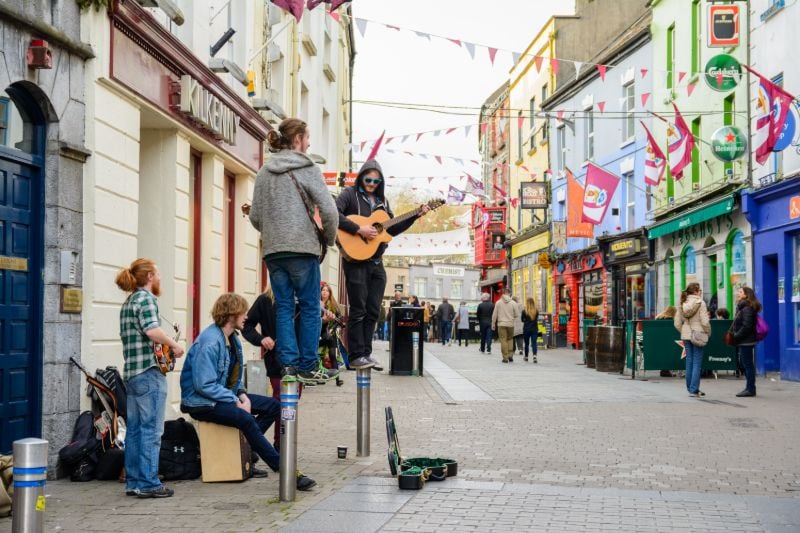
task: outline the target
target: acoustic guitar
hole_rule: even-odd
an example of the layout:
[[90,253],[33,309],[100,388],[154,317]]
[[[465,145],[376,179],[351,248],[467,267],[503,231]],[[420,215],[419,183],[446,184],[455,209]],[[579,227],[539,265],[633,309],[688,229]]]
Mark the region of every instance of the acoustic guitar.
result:
[[[344,256],[349,259],[359,261],[368,259],[374,255],[380,245],[391,241],[392,237],[387,230],[394,225],[404,221],[420,213],[421,207],[390,219],[385,210],[377,210],[368,217],[357,215],[348,215],[347,218],[359,226],[372,225],[377,231],[376,237],[369,240],[358,234],[353,235],[341,229],[337,230],[337,242]],[[429,201],[426,205],[433,210],[445,204],[445,200],[439,199]]]
[[[175,362],[175,358],[169,345],[162,344],[153,342],[153,347],[154,355],[159,369],[164,375],[174,370]],[[173,340],[177,342],[179,340],[181,333],[180,324],[174,324],[164,318],[163,316],[159,315],[161,319],[168,323],[173,327],[175,333]]]

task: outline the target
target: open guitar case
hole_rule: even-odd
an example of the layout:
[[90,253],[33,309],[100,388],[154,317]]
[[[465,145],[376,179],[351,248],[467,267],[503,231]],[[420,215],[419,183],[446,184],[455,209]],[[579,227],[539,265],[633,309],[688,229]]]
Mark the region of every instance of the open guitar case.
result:
[[397,476],[400,489],[420,490],[428,480],[435,481],[442,481],[449,477],[457,476],[458,464],[455,460],[443,458],[428,458],[424,457],[408,458],[402,458],[396,427],[391,407],[387,406],[385,410],[388,445],[388,458],[391,474]]

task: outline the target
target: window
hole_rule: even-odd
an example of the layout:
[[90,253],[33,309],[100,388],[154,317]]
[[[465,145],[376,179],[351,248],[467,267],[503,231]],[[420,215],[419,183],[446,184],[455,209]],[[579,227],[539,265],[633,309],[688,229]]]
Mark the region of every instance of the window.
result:
[[523,161],[523,122],[524,124],[523,114],[522,110],[519,110],[517,120],[517,157],[518,161]]
[[624,141],[633,140],[635,133],[634,129],[635,127],[634,111],[635,107],[635,86],[633,80],[631,82],[623,86],[623,95],[625,119],[624,118],[623,125],[622,140]]
[[675,88],[675,82],[676,76],[674,75],[675,67],[675,50],[676,46],[675,39],[675,28],[674,24],[667,29],[667,41],[666,60],[667,70],[666,83],[667,89],[674,90]]
[[434,293],[434,298],[439,299],[443,298],[442,297],[443,287],[443,282],[442,278],[438,278],[435,280]]
[[450,284],[450,297],[454,300],[461,299],[462,297],[463,280],[452,280]]
[[797,286],[794,281],[800,272],[800,236],[793,236],[793,271],[795,275],[792,282],[791,293],[791,297],[793,312],[793,321],[794,339],[795,343],[800,343],[800,287]]
[[692,20],[691,18],[692,31],[691,35],[693,36],[691,44],[691,72],[696,73],[701,71],[701,59],[700,55],[703,47],[702,42],[702,33],[701,29],[702,19],[702,5],[700,0],[692,0]]
[[535,116],[536,112],[535,105],[535,97],[530,99],[529,105],[530,127],[530,133],[529,140],[530,148],[532,151],[535,147]]
[[[548,140],[549,126],[549,121],[546,117],[542,127],[542,141]],[[548,86],[545,84],[541,89],[541,94],[540,105],[544,103],[547,98],[548,94]]]
[[414,283],[414,292],[417,297],[422,298],[426,298],[426,278],[416,277]]
[[697,282],[696,269],[696,261],[695,250],[693,246],[687,245],[682,252],[681,257],[681,291],[686,287],[688,283]]
[[[692,151],[692,161],[691,165],[692,179],[692,190],[699,190],[700,188],[701,169],[700,162],[700,143],[695,141]],[[701,139],[701,117],[697,117],[691,124],[691,132],[695,139]]]
[[557,138],[557,149],[558,165],[558,169],[561,170],[565,169],[566,165],[566,133],[564,125],[558,127]]
[[747,285],[747,261],[745,253],[744,236],[741,231],[735,230],[729,237],[727,241],[727,251],[728,278],[730,281],[730,286],[728,292],[728,308],[733,309],[735,305],[734,298],[736,291],[743,286]]
[[476,299],[475,300],[479,299],[480,294],[479,281],[475,281],[472,288],[472,299]]
[[591,108],[585,109],[585,160],[591,160],[594,155],[594,129],[593,112]]
[[623,176],[626,186],[626,222],[627,230],[632,230],[636,229],[635,218],[636,189],[634,183],[633,173],[623,174]]

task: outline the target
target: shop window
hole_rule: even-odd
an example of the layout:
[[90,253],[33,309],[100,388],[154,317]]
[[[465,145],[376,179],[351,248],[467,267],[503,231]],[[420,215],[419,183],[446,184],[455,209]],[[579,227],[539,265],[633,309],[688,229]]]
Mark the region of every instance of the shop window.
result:
[[728,309],[734,309],[734,296],[739,289],[747,284],[747,263],[745,254],[744,237],[743,233],[739,230],[735,230],[728,236],[726,254],[728,270]]
[[692,245],[687,245],[683,250],[681,254],[681,289],[683,290],[690,283],[697,282],[696,269],[696,259],[695,250]]
[[434,297],[437,299],[441,299],[443,290],[443,281],[440,277],[435,280],[434,291]]
[[623,86],[622,95],[624,110],[624,115],[622,137],[623,143],[633,139],[635,134],[635,108],[636,104],[635,99],[635,85],[633,81]]
[[602,316],[603,296],[603,287],[602,280],[597,272],[584,274],[583,293],[583,319],[592,319]]
[[450,284],[450,293],[451,299],[455,300],[463,298],[463,280],[452,280]]
[[636,189],[634,183],[633,173],[628,173],[623,175],[623,179],[625,183],[626,195],[626,222],[627,230],[631,231],[637,228],[635,215],[636,209]]
[[590,160],[594,158],[594,119],[591,107],[585,110],[585,138],[584,142],[585,154],[585,160]]
[[626,288],[625,317],[629,320],[640,320],[646,318],[645,309],[645,276],[644,271],[640,265],[626,268]]
[[426,298],[426,278],[422,277],[416,277],[414,283],[414,289],[415,295],[421,298]]

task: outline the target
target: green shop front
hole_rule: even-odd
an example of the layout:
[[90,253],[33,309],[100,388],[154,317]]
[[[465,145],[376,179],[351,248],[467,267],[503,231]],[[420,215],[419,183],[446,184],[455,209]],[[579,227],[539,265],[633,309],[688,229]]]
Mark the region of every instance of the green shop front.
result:
[[657,223],[649,228],[648,237],[655,249],[655,266],[657,274],[657,314],[668,306],[679,304],[681,291],[690,283],[696,282],[700,284],[704,299],[712,314],[719,308],[727,308],[733,315],[735,292],[743,285],[752,286],[751,258],[752,254],[750,225],[742,213],[737,194],[733,193],[720,199],[704,203],[669,219]]

